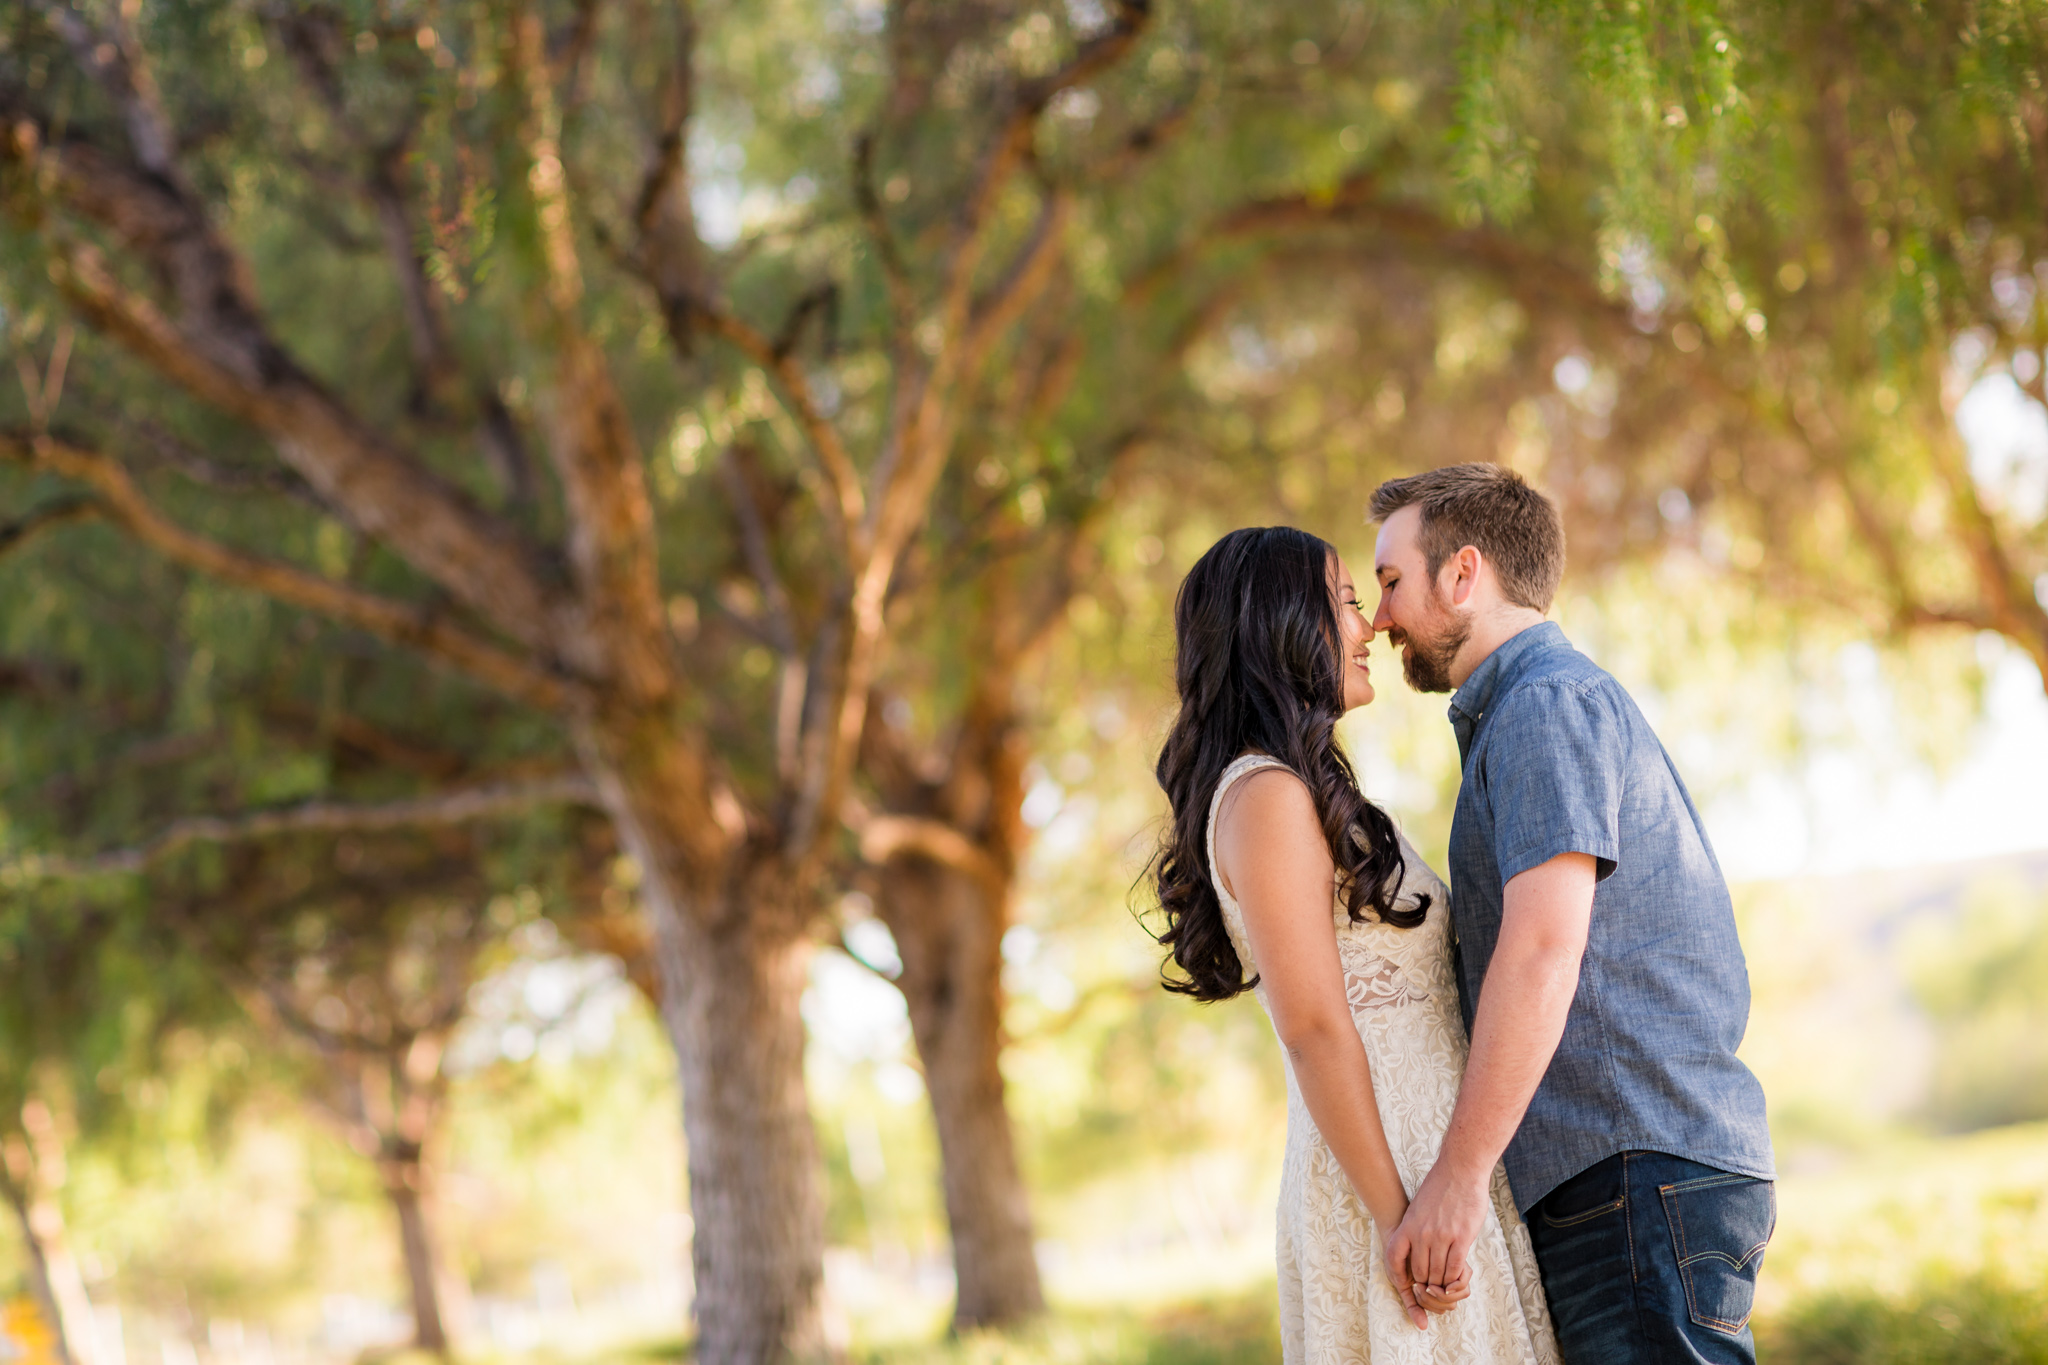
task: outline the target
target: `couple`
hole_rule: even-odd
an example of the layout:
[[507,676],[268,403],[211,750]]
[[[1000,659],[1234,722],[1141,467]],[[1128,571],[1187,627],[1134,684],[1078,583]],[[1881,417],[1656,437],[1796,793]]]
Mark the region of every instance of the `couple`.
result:
[[[1373,493],[1378,604],[1369,621],[1352,577],[1329,544],[1292,528],[1242,529],[1223,538],[1192,568],[1176,600],[1178,715],[1157,767],[1174,812],[1155,871],[1179,991],[1209,1001],[1255,990],[1284,1048],[1290,1116],[1279,1213],[1279,1294],[1287,1365],[1339,1362],[1753,1362],[1749,1309],[1776,1208],[1762,1089],[1735,1055],[1747,1021],[1748,981],[1726,886],[1690,798],[1662,746],[1624,690],[1545,620],[1565,563],[1562,524],[1552,503],[1511,471],[1475,462],[1390,481]],[[1446,693],[1464,767],[1451,836],[1448,891],[1358,787],[1333,735],[1340,715],[1373,700],[1366,645],[1382,631],[1398,646],[1411,687]]]

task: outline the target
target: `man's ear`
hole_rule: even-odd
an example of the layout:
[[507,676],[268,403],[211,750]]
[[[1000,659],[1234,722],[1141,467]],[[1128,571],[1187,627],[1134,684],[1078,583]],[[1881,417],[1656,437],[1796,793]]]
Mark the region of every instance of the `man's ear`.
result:
[[1485,561],[1476,547],[1466,545],[1447,561],[1444,567],[1453,573],[1447,596],[1452,605],[1461,607],[1471,605],[1477,588],[1480,571]]

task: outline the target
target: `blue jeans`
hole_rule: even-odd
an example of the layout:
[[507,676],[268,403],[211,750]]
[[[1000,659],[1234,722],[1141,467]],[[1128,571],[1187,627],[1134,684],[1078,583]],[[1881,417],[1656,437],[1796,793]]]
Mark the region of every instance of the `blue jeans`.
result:
[[1774,1184],[1654,1151],[1629,1151],[1603,1160],[1555,1188],[1528,1212],[1527,1221],[1566,1365],[1754,1365],[1755,1349],[1748,1322],[1763,1254],[1776,1222]]

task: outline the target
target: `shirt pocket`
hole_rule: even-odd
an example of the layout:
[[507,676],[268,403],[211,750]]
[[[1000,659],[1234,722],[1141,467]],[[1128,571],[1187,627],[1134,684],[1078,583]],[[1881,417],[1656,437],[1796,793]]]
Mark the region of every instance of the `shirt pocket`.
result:
[[1740,1334],[1749,1321],[1763,1255],[1776,1223],[1774,1182],[1732,1174],[1718,1174],[1659,1187],[1691,1319],[1697,1325],[1730,1335]]

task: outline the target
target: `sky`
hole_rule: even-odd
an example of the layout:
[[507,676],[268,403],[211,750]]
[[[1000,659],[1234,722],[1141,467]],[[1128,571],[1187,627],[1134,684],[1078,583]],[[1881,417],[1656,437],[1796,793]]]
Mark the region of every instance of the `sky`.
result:
[[[1987,632],[1977,642],[1979,660],[1989,680],[1984,707],[1963,763],[1941,776],[1918,764],[1903,771],[1888,753],[1832,750],[1797,770],[1762,774],[1745,790],[1711,804],[1702,812],[1725,871],[1737,881],[1805,874],[1832,874],[1972,859],[2048,847],[2048,697],[2035,666],[2011,643]],[[2003,371],[1978,377],[1957,406],[1956,425],[1968,448],[1973,475],[1989,501],[2024,524],[2037,523],[2048,508],[2048,415]],[[1845,710],[1881,730],[1892,703],[1881,682],[1874,651],[1862,650],[1844,658],[1849,691]],[[1974,370],[1982,348],[1956,359]],[[2048,573],[2035,586],[2048,605]]]
[[[2048,847],[2048,695],[2033,664],[2015,647],[1993,635],[1978,639],[1979,657],[1989,677],[1984,710],[1963,760],[1942,776],[1918,764],[1902,770],[1887,757],[1835,749],[1792,770],[1763,773],[1742,790],[1707,805],[1702,813],[1724,870],[1733,880],[1753,880],[1801,874],[1833,874],[1973,859]],[[1881,718],[1891,705],[1873,663],[1867,674],[1852,680],[1849,707]]]

